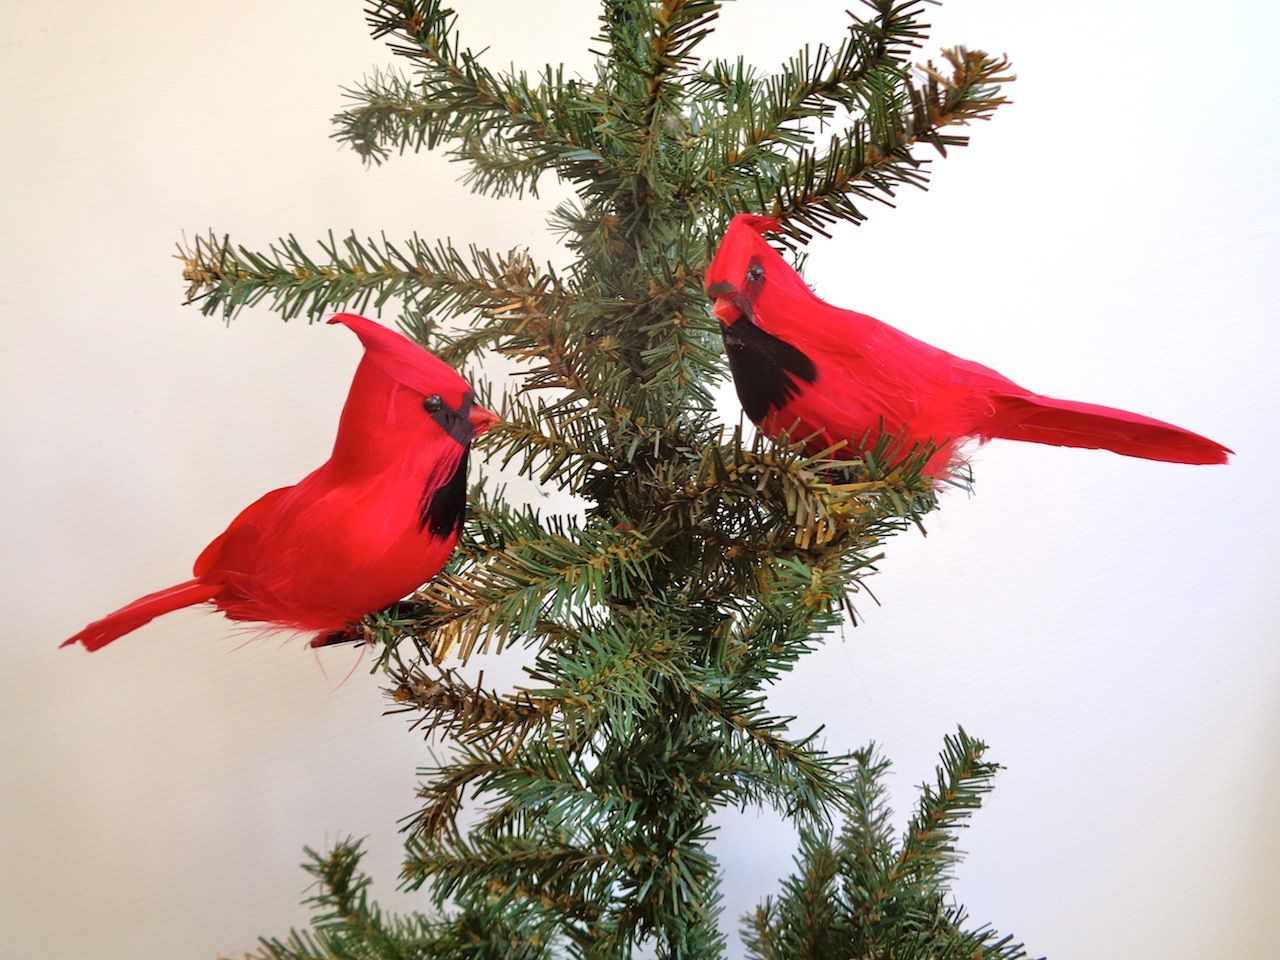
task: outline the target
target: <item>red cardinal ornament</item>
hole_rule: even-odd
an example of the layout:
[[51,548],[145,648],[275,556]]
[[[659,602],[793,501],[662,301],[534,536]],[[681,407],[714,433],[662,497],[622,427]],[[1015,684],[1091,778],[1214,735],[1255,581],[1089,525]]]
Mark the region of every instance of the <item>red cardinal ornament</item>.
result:
[[845,441],[854,453],[873,447],[883,431],[907,444],[930,443],[939,447],[926,466],[927,474],[945,473],[958,444],[969,438],[1002,438],[1073,447],[1102,448],[1133,457],[1193,464],[1225,463],[1230,450],[1211,440],[1170,424],[1123,410],[1037,395],[989,368],[942,351],[869,316],[824,303],[761,235],[778,228],[777,220],[742,213],[732,219],[706,274],[705,290],[713,300],[736,389],[746,414],[768,437],[804,440],[814,453]]
[[61,645],[80,643],[92,652],[170,610],[209,601],[233,621],[255,621],[279,628],[319,632],[312,645],[417,589],[441,569],[457,543],[465,512],[467,461],[471,442],[496,422],[496,415],[477,404],[467,382],[453,369],[405,337],[361,316],[341,313],[328,322],[345,324],[361,339],[365,349],[341,415],[333,451],[326,462],[295,485],[270,491],[243,510],[197,558],[191,579],[143,597],[83,629]]

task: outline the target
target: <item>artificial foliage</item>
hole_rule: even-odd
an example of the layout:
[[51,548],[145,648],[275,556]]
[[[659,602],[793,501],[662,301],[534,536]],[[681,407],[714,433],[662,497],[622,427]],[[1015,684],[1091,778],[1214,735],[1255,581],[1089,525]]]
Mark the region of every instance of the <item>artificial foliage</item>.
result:
[[[572,185],[576,195],[550,214],[568,266],[427,238],[333,236],[306,245],[289,235],[258,253],[213,234],[181,249],[191,300],[224,317],[263,302],[287,318],[321,319],[338,309],[390,312],[410,335],[475,380],[490,354],[520,365],[514,388],[482,400],[503,418],[476,447],[486,461],[572,495],[582,510],[561,516],[514,502],[480,469],[456,562],[411,599],[368,617],[360,628],[388,679],[394,709],[450,747],[436,766],[423,771],[418,807],[408,817],[403,884],[424,894],[422,914],[393,918],[371,901],[357,841],[312,854],[314,928],[261,944],[262,957],[714,958],[738,953],[722,922],[711,816],[724,807],[769,806],[800,829],[798,872],[745,926],[754,956],[1019,957],[1022,951],[984,928],[969,929],[945,891],[958,828],[976,805],[994,770],[964,731],[947,741],[938,775],[899,844],[893,841],[881,789],[885,763],[872,751],[841,752],[845,732],[808,733],[769,710],[765,693],[844,619],[887,538],[936,507],[936,478],[920,475],[933,450],[896,450],[890,437],[855,461],[761,440],[718,418],[711,391],[727,376],[721,341],[700,283],[716,241],[732,214],[748,211],[777,217],[793,250],[838,220],[860,221],[902,187],[924,187],[932,160],[967,142],[962,128],[1003,105],[1009,64],[979,51],[951,48],[934,63],[917,63],[927,29],[921,0],[870,0],[851,14],[847,32],[764,73],[739,60],[702,62],[695,52],[724,10],[709,0],[604,0],[594,77],[493,70],[460,39],[459,16],[435,0],[370,3],[368,23],[403,63],[349,89],[334,135],[373,164],[418,149],[441,149],[464,166],[463,182],[490,197],[534,193],[547,175]],[[536,658],[519,693],[490,691],[455,667],[458,658],[515,645],[533,646]]]

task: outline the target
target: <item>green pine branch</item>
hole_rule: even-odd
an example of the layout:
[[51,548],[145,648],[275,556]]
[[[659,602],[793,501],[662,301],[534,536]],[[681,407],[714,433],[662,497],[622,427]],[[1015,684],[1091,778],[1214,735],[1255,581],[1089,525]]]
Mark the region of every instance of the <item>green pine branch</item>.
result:
[[[565,176],[587,175],[601,158],[593,151],[593,124],[586,119],[592,113],[576,81],[564,79],[562,68],[545,68],[539,85],[531,85],[525,73],[495,73],[483,66],[473,52],[462,45],[456,29],[456,15],[437,0],[410,0],[373,2],[366,11],[374,37],[395,37],[391,50],[413,62],[416,75],[414,82],[394,73],[379,73],[346,93],[353,104],[335,117],[336,138],[351,145],[365,159],[381,163],[394,150],[432,148],[447,142],[451,158],[472,163],[472,187],[499,197],[535,189],[539,174],[554,167]],[[496,161],[503,156],[511,162],[505,165]]]
[[577,611],[631,599],[647,578],[648,564],[662,558],[646,538],[635,530],[577,529],[572,537],[558,532],[485,550],[481,558],[458,574],[441,574],[419,592],[418,598],[430,611],[422,622],[427,631],[424,651],[436,662],[451,652],[465,661],[475,651],[502,648],[516,638],[537,636],[543,620],[563,621]]
[[611,71],[618,93],[609,103],[609,112],[626,120],[626,126],[635,130],[634,142],[626,154],[633,159],[628,165],[635,174],[633,201],[643,203],[651,190],[663,188],[661,178],[652,175],[668,130],[667,121],[673,120],[678,130],[682,120],[678,105],[680,97],[676,79],[688,65],[694,49],[710,32],[720,4],[715,0],[662,0],[651,5],[607,1],[602,19],[605,29],[601,38],[608,46]]
[[551,956],[552,939],[549,933],[522,923],[515,913],[489,909],[481,917],[464,912],[450,919],[433,920],[421,915],[401,917],[383,912],[369,897],[370,878],[359,869],[364,853],[361,840],[346,839],[338,842],[326,855],[307,848],[306,872],[314,879],[315,891],[306,901],[313,913],[311,930],[294,930],[285,938],[263,939],[253,957],[263,960],[404,960],[409,957],[428,957],[452,960],[543,960]]
[[919,46],[928,28],[919,19],[925,0],[862,0],[876,15],[865,20],[852,12],[848,36],[834,49],[822,44],[813,52],[807,46],[785,63],[781,73],[761,78],[739,58],[735,63],[719,60],[706,65],[695,77],[695,82],[715,93],[724,106],[701,117],[708,155],[717,160],[707,184],[713,188],[745,171],[778,172],[786,162],[785,148],[797,148],[811,141],[810,121],[817,121],[817,127],[834,120],[838,107],[848,110],[873,106],[891,84],[905,76],[911,51]]
[[389,693],[394,705],[387,713],[415,713],[411,727],[428,737],[440,736],[464,743],[499,738],[507,749],[518,746],[525,738],[546,724],[556,705],[554,698],[527,694],[504,695],[484,690],[479,682],[473,685],[465,680],[454,670],[436,668],[434,677],[422,664],[400,662],[392,676],[397,682]]
[[929,64],[924,68],[926,81],[922,87],[906,81],[900,93],[881,97],[870,105],[863,120],[858,121],[845,133],[832,137],[825,150],[803,149],[792,166],[773,179],[757,178],[752,194],[737,194],[733,201],[736,210],[760,209],[781,221],[784,231],[800,241],[838,220],[862,221],[867,218],[858,201],[889,202],[901,186],[925,187],[928,177],[923,161],[911,152],[919,144],[931,145],[944,157],[948,148],[967,145],[968,137],[950,131],[990,117],[998,107],[1008,102],[1002,87],[1012,80],[1008,60],[957,47],[942,52],[952,71],[946,75]]
[[[851,792],[853,809],[838,837],[827,828],[807,828],[802,833],[795,872],[783,881],[781,892],[743,920],[749,955],[760,960],[789,960],[796,957],[944,957],[959,960],[1021,960],[1027,956],[1021,945],[985,926],[967,930],[964,911],[950,903],[944,866],[955,862],[954,831],[977,809],[998,766],[980,761],[984,746],[961,730],[947,739],[936,776],[938,788],[923,788],[920,809],[900,847],[895,848],[883,781],[890,765],[871,746],[857,753]],[[921,830],[932,830],[935,836],[919,837]],[[928,864],[922,870],[909,865],[918,862]]]
[[188,281],[187,303],[199,303],[204,314],[219,312],[228,320],[240,310],[266,301],[287,320],[304,314],[313,321],[339,310],[381,310],[393,299],[407,303],[421,313],[439,311],[447,315],[489,310],[500,313],[535,297],[565,297],[561,287],[550,291],[538,284],[555,284],[554,273],[542,280],[520,252],[501,256],[472,246],[466,257],[445,241],[429,242],[415,236],[399,245],[384,238],[362,240],[353,232],[338,242],[331,232],[327,240],[318,241],[321,257],[314,256],[292,235],[271,243],[266,254],[258,253],[211,235],[178,247],[184,279]]
[[[601,850],[586,849],[545,836],[529,837],[475,835],[469,840],[436,841],[428,845],[411,841],[404,879],[410,891],[431,879],[433,899],[440,905],[452,899],[465,903],[492,898],[501,906],[510,906],[529,917],[549,908],[569,914],[574,921],[590,920],[599,914],[600,890],[599,875],[612,865],[612,856]],[[547,891],[560,887],[556,894]]]
[[970,737],[960,728],[956,736],[947,738],[935,785],[922,784],[919,808],[907,826],[894,871],[895,877],[908,877],[922,883],[937,883],[949,878],[948,870],[960,859],[956,849],[958,830],[966,825],[969,818],[980,806],[983,798],[992,788],[998,765],[982,760],[987,745]]
[[566,397],[552,403],[538,398],[508,396],[499,408],[503,420],[494,427],[485,448],[504,469],[516,460],[521,474],[532,477],[540,483],[555,482],[567,492],[577,494],[592,477],[612,472],[614,462],[605,443],[606,425],[596,410],[590,407],[571,406]]
[[[865,549],[915,519],[934,502],[931,483],[918,472],[923,459],[893,469],[889,479],[822,478],[818,472],[826,461],[789,448],[748,450],[737,437],[727,445],[685,449],[676,463],[685,466],[684,477],[655,485],[663,500],[650,514],[658,523],[639,530],[628,520],[586,531],[564,524],[548,532],[534,516],[486,509],[479,539],[469,538],[463,552],[474,562],[456,573],[441,575],[418,596],[431,612],[419,622],[421,640],[437,659],[455,648],[464,659],[493,639],[501,649],[508,637],[538,633],[546,621],[560,622],[591,605],[625,602],[654,589],[653,562],[662,567],[677,554],[700,562],[705,575],[695,583],[699,601],[707,598],[707,589],[768,604],[774,596],[782,598],[794,617],[798,608],[811,622],[831,610],[875,559]],[[524,426],[526,418],[495,428],[492,449],[510,459],[521,452],[521,470],[544,481],[563,476],[569,489],[579,489],[617,460],[591,449],[598,427],[578,427],[579,418],[544,414],[541,419],[550,436]],[[670,584],[688,593],[694,582],[678,575]],[[851,541],[862,549],[850,556],[846,547]]]
[[731,783],[725,785],[724,792],[730,797],[757,804],[766,802],[792,819],[823,821],[842,809],[846,802],[842,778],[846,757],[826,753],[817,743],[820,730],[800,739],[787,738],[789,724],[796,718],[771,716],[764,709],[763,698],[735,691],[727,694],[697,697],[696,704],[712,715],[720,727],[719,734],[728,740],[727,751],[736,758],[727,771],[733,774]]

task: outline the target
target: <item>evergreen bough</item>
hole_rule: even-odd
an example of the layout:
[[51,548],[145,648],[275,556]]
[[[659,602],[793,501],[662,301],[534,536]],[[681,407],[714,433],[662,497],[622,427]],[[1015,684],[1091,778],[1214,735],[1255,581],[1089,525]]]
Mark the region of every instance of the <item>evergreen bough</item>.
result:
[[[544,173],[573,185],[577,198],[557,205],[549,222],[573,260],[565,270],[533,263],[523,251],[458,250],[447,240],[328,237],[313,251],[288,235],[260,254],[211,235],[181,249],[189,300],[225,317],[264,301],[286,318],[319,319],[336,310],[394,310],[409,335],[470,375],[489,351],[519,363],[518,389],[484,401],[503,415],[479,446],[487,459],[579,498],[580,514],[553,515],[509,502],[499,486],[479,475],[470,492],[470,518],[454,564],[413,599],[367,617],[362,630],[390,681],[393,709],[453,743],[448,758],[422,773],[421,806],[409,820],[404,885],[430,892],[431,915],[389,916],[370,900],[356,840],[311,856],[313,929],[262,942],[258,956],[274,958],[624,958],[642,952],[691,960],[726,956],[710,818],[720,807],[770,806],[800,829],[797,873],[744,924],[752,957],[1020,958],[1022,949],[984,927],[970,930],[945,889],[958,831],[997,769],[963,730],[947,740],[936,779],[897,844],[882,795],[886,762],[871,749],[837,754],[768,710],[764,692],[843,620],[885,537],[913,525],[937,505],[932,478],[920,476],[930,450],[896,451],[888,439],[857,460],[835,460],[745,436],[718,421],[710,393],[727,371],[700,279],[728,217],[743,210],[775,216],[793,249],[838,220],[859,221],[903,186],[925,186],[929,159],[968,141],[960,129],[1003,105],[1008,62],[964,47],[943,51],[941,65],[912,63],[926,32],[922,0],[864,0],[838,44],[805,48],[769,75],[738,61],[701,62],[693,55],[720,13],[712,0],[603,0],[595,78],[491,70],[459,39],[454,12],[435,0],[369,3],[369,25],[409,67],[377,73],[349,91],[334,136],[373,164],[410,150],[441,148],[466,166],[465,183],[490,197],[535,194]],[[487,690],[445,665],[446,658],[517,644],[537,648],[528,683],[517,694]],[[467,794],[483,801],[469,827],[459,821]]]

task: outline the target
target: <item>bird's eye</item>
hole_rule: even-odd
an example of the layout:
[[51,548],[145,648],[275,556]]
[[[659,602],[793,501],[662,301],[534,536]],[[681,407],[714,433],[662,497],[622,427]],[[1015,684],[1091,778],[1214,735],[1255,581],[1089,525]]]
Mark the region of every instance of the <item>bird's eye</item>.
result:
[[423,402],[423,406],[426,411],[430,413],[435,413],[441,410],[443,406],[443,401],[440,395],[434,394],[425,398]]
[[749,267],[746,276],[748,281],[753,282],[761,282],[764,278],[765,272],[762,266],[758,264],[754,264]]

